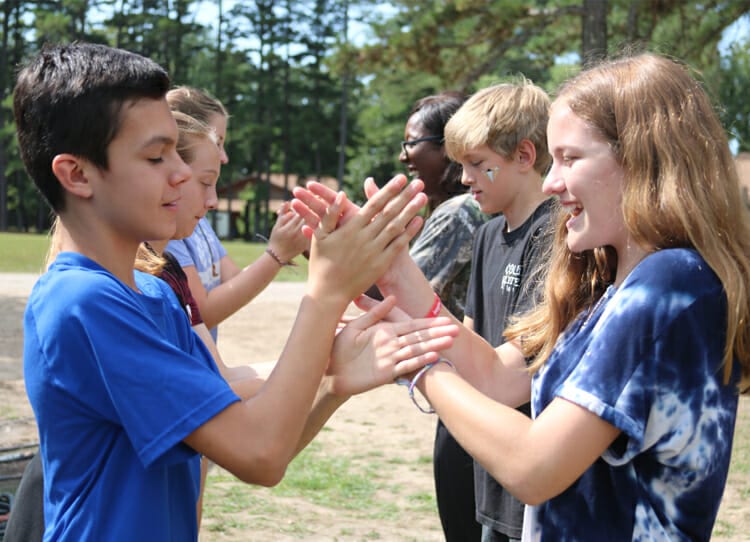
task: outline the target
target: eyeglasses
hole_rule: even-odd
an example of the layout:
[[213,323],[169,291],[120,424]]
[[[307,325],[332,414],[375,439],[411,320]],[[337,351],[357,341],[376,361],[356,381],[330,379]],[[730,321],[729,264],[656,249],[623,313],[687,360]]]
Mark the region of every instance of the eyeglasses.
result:
[[401,147],[404,153],[408,155],[408,151],[407,147],[413,147],[419,143],[426,141],[435,141],[441,143],[444,141],[444,137],[442,136],[433,135],[410,140],[401,141]]

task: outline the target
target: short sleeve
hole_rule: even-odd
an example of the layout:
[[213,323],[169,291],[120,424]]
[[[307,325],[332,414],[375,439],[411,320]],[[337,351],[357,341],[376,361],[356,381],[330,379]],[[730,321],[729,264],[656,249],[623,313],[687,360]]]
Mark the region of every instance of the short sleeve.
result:
[[[723,334],[714,332],[716,322],[726,321],[726,305],[723,294],[715,281],[708,281],[705,287],[692,288],[680,279],[655,280],[648,267],[638,273],[613,296],[600,318],[591,322],[591,340],[580,361],[559,389],[559,396],[582,406],[621,430],[626,436],[626,443],[618,442],[604,456],[615,465],[625,463],[644,450],[653,448],[657,453],[675,456],[696,442],[695,435],[702,434],[721,418],[720,412],[707,417],[723,387],[720,381],[724,342]],[[700,275],[695,274],[693,280],[700,283]]]
[[194,430],[238,399],[220,375],[207,349],[193,332],[169,287],[157,278],[138,273],[138,285],[145,294],[141,295],[105,276],[87,272],[86,284],[69,283],[65,298],[71,303],[57,311],[32,311],[45,319],[33,327],[49,330],[39,341],[48,367],[38,368],[54,376],[56,392],[47,399],[64,403],[63,411],[74,409],[80,416],[58,421],[61,431],[69,433],[71,446],[78,439],[101,439],[101,434],[84,434],[91,426],[87,423],[79,425],[82,419],[97,419],[122,428],[144,466],[163,461],[170,463],[181,461],[193,454],[181,441]]
[[422,231],[410,250],[410,254],[430,282],[434,290],[440,295],[451,282],[471,263],[472,244],[477,227],[482,223],[481,215],[471,212],[463,197],[459,197],[455,203],[451,199],[438,208],[426,221]]

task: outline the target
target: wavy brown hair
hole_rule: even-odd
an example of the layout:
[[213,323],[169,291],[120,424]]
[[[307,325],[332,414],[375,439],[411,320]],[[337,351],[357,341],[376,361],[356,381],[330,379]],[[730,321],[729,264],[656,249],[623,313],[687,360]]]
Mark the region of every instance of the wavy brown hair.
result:
[[[750,274],[750,216],[742,203],[738,175],[725,132],[705,91],[685,65],[654,54],[645,54],[608,61],[580,73],[561,87],[555,101],[565,103],[575,114],[595,128],[611,146],[624,172],[622,211],[626,227],[635,241],[648,251],[679,247],[691,247],[698,251],[721,281],[727,298],[727,326],[724,356],[724,380],[729,380],[734,355],[739,360],[742,370],[742,389],[750,385],[750,302],[747,279]],[[535,359],[531,370],[537,370],[548,358],[558,337],[577,315],[597,301],[608,284],[613,282],[618,259],[612,248],[602,248],[575,254],[568,249],[565,240],[565,217],[562,213],[558,221],[546,282],[544,300],[533,312],[521,318],[507,330],[508,337],[521,339],[525,353]]]

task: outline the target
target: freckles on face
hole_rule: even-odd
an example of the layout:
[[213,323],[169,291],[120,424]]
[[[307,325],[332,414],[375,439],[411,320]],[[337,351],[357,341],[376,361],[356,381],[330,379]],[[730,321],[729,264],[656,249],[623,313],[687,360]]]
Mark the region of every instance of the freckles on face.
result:
[[612,148],[596,128],[579,117],[563,102],[555,102],[552,107],[548,127],[548,141],[554,162],[544,183],[544,191],[548,194],[557,196],[562,206],[569,214],[566,226],[568,231],[567,242],[570,249],[576,252],[609,245],[616,248],[627,246],[627,236],[621,207],[624,173]]

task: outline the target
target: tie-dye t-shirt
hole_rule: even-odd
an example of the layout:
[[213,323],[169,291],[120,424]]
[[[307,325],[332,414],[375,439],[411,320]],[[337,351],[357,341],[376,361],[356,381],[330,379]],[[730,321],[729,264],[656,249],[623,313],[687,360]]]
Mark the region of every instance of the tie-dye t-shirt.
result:
[[535,416],[558,396],[586,408],[622,431],[620,435],[602,456],[567,490],[538,507],[527,507],[523,540],[544,541],[692,541],[709,540],[727,478],[738,400],[737,383],[738,365],[735,361],[732,381],[724,386],[722,363],[725,338],[726,301],[720,281],[697,252],[686,249],[667,249],[648,255],[617,288],[610,286],[601,302],[570,325],[545,365],[533,378],[532,405]]

